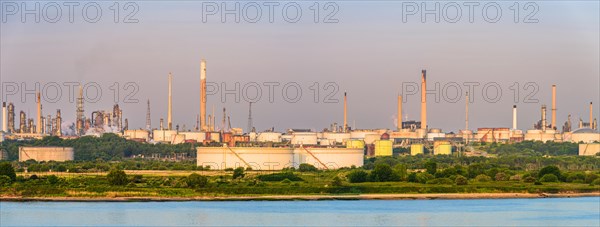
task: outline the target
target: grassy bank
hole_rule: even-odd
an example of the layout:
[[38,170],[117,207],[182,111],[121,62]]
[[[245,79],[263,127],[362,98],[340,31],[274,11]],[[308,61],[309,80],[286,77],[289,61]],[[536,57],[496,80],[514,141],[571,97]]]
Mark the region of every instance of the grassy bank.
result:
[[[205,171],[199,172],[198,176],[207,181],[196,185],[184,171],[171,175],[168,171],[154,172],[141,172],[137,174],[129,172],[123,185],[115,185],[109,178],[106,173],[100,173],[96,175],[84,174],[74,174],[59,176],[44,174],[22,174],[18,176],[16,181],[12,183],[6,183],[0,187],[0,196],[7,198],[105,198],[109,199],[114,198],[209,198],[245,196],[341,195],[390,194],[459,194],[522,193],[530,194],[549,193],[595,193],[600,192],[600,186],[582,182],[576,183],[558,182],[530,183],[519,180],[493,181],[482,182],[474,179],[468,181],[463,185],[458,185],[452,181],[425,183],[406,182],[402,181],[350,183],[346,178],[353,170],[340,170],[336,171],[312,172],[299,172],[271,173],[247,171],[243,175],[234,179],[232,172]],[[276,179],[283,176],[283,180]]]

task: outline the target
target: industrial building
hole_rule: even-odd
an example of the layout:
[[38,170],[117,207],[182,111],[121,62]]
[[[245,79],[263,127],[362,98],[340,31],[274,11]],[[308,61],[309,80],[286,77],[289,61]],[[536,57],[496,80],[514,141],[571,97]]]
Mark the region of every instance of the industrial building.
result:
[[57,162],[70,161],[74,160],[74,151],[72,147],[19,147],[19,161],[21,162],[29,160],[35,160],[39,162],[44,161],[55,161]]

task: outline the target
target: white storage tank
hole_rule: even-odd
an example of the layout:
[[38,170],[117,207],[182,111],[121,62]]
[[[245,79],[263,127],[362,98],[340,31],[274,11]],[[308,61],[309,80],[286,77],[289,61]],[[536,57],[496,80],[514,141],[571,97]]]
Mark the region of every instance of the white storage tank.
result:
[[177,131],[173,130],[154,130],[153,133],[153,138],[155,142],[172,142],[174,135],[178,134],[177,133]]
[[323,138],[328,140],[333,141],[336,143],[344,143],[351,138],[351,134],[349,133],[342,133],[328,132],[324,132],[323,134]]
[[179,134],[183,135],[185,136],[185,140],[194,140],[197,142],[203,142],[206,138],[206,133],[204,132],[180,132]]
[[317,134],[314,132],[294,132],[292,135],[291,143],[295,145],[301,145],[299,144],[308,145],[317,145]]
[[298,147],[294,149],[294,163],[296,164],[295,168],[298,168],[300,164],[305,163],[312,165],[320,169],[326,169],[325,166],[329,169],[337,169],[345,167],[353,167],[351,166],[360,167],[364,165],[364,149],[360,148],[316,148]]
[[258,134],[257,139],[258,142],[273,142],[277,143],[282,142],[281,136],[282,138],[282,133],[274,132],[262,132]]
[[69,161],[74,160],[74,151],[72,147],[19,147],[19,161],[21,162],[26,161],[32,159],[38,161],[38,162],[43,161],[58,161],[56,162]]
[[132,139],[148,141],[150,137],[150,135],[149,131],[141,129],[136,129],[134,130],[125,130],[123,136],[124,134],[125,139],[129,139],[132,140]]

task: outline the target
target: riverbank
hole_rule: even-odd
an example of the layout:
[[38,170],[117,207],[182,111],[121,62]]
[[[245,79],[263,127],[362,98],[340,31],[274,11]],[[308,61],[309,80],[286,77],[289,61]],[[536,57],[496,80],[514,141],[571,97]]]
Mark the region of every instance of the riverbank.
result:
[[85,197],[16,197],[6,196],[0,197],[0,201],[17,201],[21,202],[32,201],[51,201],[58,202],[62,201],[79,202],[107,202],[150,201],[158,202],[161,201],[305,201],[328,200],[427,200],[442,199],[446,200],[461,199],[501,199],[524,198],[559,198],[582,197],[600,197],[600,192],[594,192],[590,193],[537,193],[539,194],[531,193],[445,193],[423,194],[371,194],[349,195],[262,195],[240,196],[208,196],[186,197]]

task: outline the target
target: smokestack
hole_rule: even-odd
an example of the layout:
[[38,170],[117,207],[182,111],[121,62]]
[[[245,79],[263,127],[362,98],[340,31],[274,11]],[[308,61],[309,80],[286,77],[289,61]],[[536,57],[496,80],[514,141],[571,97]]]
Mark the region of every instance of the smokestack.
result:
[[169,73],[168,78],[168,105],[167,128],[168,130],[172,130],[172,75],[173,74]]
[[402,128],[402,96],[400,95],[398,95],[398,111],[397,124],[397,128],[399,132]]
[[56,135],[58,136],[62,136],[62,132],[61,128],[62,124],[61,125],[62,121],[61,113],[60,109],[57,109],[56,120]]
[[551,127],[552,129],[556,129],[557,125],[556,127],[556,85],[552,85],[552,112]]
[[41,111],[41,96],[39,92],[37,94],[37,119],[36,132],[37,134],[41,134],[42,132],[42,124],[43,126]]
[[546,105],[542,105],[542,110],[541,108],[542,116],[541,121],[542,131],[546,131],[547,124],[546,117]]
[[465,130],[468,130],[469,128],[469,110],[468,106],[469,102],[469,95],[467,91],[466,94],[466,109],[465,114],[466,112],[465,123]]
[[422,70],[421,91],[421,129],[427,129],[427,110],[426,91],[426,70]]
[[344,96],[344,111],[343,128],[343,132],[346,132],[347,130],[347,95],[345,91]]
[[517,130],[517,106],[515,105],[513,105],[513,119],[512,126],[513,130]]
[[201,70],[200,74],[200,78],[201,84],[200,83],[201,88],[200,99],[201,100],[200,107],[200,129],[203,131],[207,131],[206,122],[206,70],[206,61],[202,58],[200,65]]
[[592,102],[590,102],[589,109],[589,122],[590,128],[592,128],[593,118],[593,107]]
[[6,102],[3,102],[2,107],[2,131],[7,132],[7,117],[6,106]]
[[160,118],[160,127],[159,125],[160,129],[160,130],[164,130],[164,122],[163,118]]

